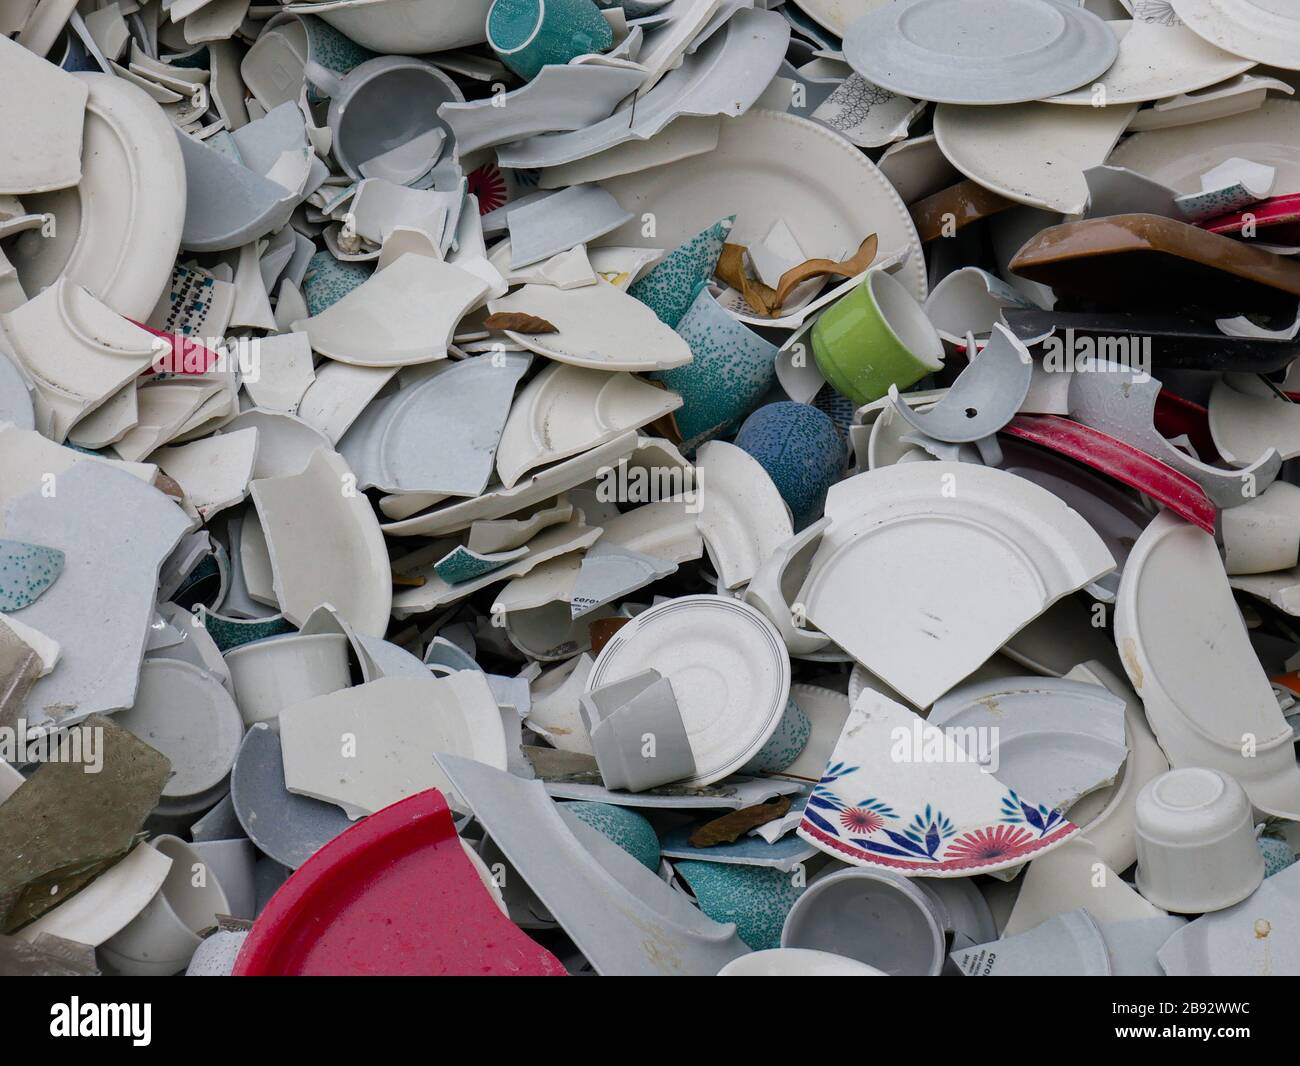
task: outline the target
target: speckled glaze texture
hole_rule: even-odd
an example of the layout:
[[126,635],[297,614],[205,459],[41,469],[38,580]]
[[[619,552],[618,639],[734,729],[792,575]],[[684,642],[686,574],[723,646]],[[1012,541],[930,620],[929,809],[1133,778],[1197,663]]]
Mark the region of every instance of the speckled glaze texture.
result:
[[780,772],[792,764],[804,750],[811,734],[811,722],[806,713],[800,709],[794,699],[790,697],[782,718],[775,731],[755,757],[740,772],[749,775]]
[[676,329],[691,348],[693,359],[688,365],[657,373],[657,377],[682,396],[683,406],[674,414],[686,450],[733,429],[754,408],[774,382],[777,348],[722,309],[705,284],[701,284],[688,310]]
[[220,651],[224,653],[250,642],[283,634],[294,632],[294,626],[281,616],[254,620],[231,619],[205,611],[201,616],[205,627]]
[[31,604],[57,580],[63,569],[66,556],[62,550],[19,541],[0,539],[0,612],[14,612]]
[[487,30],[489,44],[503,62],[523,78],[532,79],[546,64],[566,64],[576,56],[607,51],[614,43],[613,30],[592,0],[497,0],[488,13]]
[[1265,878],[1270,877],[1288,868],[1295,863],[1295,855],[1290,846],[1285,840],[1274,837],[1263,836],[1257,839],[1258,846],[1264,858],[1265,864]]
[[309,262],[303,281],[302,291],[310,316],[319,315],[369,278],[373,270],[373,264],[344,262],[336,259],[327,249],[316,253]]
[[629,288],[629,294],[649,306],[665,324],[676,330],[696,298],[701,286],[713,276],[735,217],[731,216],[716,223],[676,249]]
[[479,555],[462,546],[458,546],[434,564],[434,568],[439,577],[451,585],[463,583],[488,574],[506,565],[513,557],[503,559]]
[[828,489],[843,475],[846,459],[845,442],[840,430],[828,414],[810,405],[791,402],[779,402],[761,407],[745,420],[734,443],[753,457],[767,472],[791,511],[797,531],[821,516]]
[[769,868],[688,860],[675,863],[675,868],[690,887],[705,915],[720,923],[736,923],[739,938],[755,951],[779,948],[782,928],[789,912],[804,890],[798,883],[794,873]]
[[648,820],[632,809],[608,804],[583,801],[571,801],[561,805],[590,827],[605,836],[653,872],[658,873],[660,860],[660,847],[658,837]]

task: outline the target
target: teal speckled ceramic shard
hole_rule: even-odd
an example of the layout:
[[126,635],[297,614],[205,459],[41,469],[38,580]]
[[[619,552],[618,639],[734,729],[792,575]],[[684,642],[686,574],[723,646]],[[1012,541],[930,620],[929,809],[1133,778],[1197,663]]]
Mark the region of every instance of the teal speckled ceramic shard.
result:
[[458,546],[435,563],[434,568],[439,577],[451,585],[459,584],[488,574],[527,554],[529,549],[525,546],[510,551],[492,554],[483,554],[475,552],[463,546]]
[[63,569],[66,557],[62,550],[19,541],[0,539],[0,612],[13,612],[31,604],[57,580]]
[[657,265],[628,289],[629,293],[652,309],[661,320],[675,330],[690,309],[699,290],[713,275],[735,219],[734,215],[717,222],[671,252]]

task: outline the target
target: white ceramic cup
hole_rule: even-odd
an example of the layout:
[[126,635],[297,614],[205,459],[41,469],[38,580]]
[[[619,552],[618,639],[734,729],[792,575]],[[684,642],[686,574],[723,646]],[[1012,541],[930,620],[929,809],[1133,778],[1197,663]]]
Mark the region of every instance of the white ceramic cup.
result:
[[158,836],[150,845],[172,860],[172,865],[158,893],[129,924],[100,947],[105,960],[118,974],[144,976],[168,976],[184,970],[201,942],[200,933],[216,924],[216,915],[229,913],[229,902],[218,881],[192,846],[173,836]]
[[278,730],[278,715],[285,707],[319,696],[326,695],[351,686],[348,638],[341,634],[328,633],[276,637],[241,645],[225,655],[235,692],[235,699],[245,724],[250,727],[259,722],[266,722]]
[[1216,769],[1184,768],[1169,771],[1150,781],[1138,795],[1136,813],[1138,867],[1136,877],[1137,889],[1146,899],[1165,910],[1178,913],[1203,913],[1227,908],[1252,894],[1264,878],[1264,860],[1256,844],[1251,805],[1242,787],[1234,779]]
[[944,967],[947,949],[944,928],[932,900],[906,878],[883,871],[853,868],[814,880],[794,904],[783,926],[781,948],[802,948],[842,955],[891,975],[908,976],[937,976]]

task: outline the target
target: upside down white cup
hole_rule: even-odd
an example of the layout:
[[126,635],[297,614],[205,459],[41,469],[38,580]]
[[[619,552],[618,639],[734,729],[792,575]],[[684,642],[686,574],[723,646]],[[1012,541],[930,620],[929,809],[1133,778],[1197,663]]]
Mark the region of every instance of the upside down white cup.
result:
[[150,845],[172,860],[172,865],[159,891],[132,921],[98,949],[116,972],[126,975],[167,976],[184,970],[201,942],[200,933],[216,924],[216,915],[230,913],[227,898],[215,876],[210,876],[202,859],[190,846],[175,836],[158,836]]
[[1178,913],[1202,913],[1223,909],[1244,900],[1262,883],[1265,863],[1256,843],[1250,802],[1241,786],[1232,778],[1215,769],[1184,768],[1169,771],[1150,781],[1138,795],[1136,814],[1138,867],[1136,877],[1137,889],[1146,899],[1165,910]]
[[264,721],[278,730],[278,715],[285,707],[350,687],[349,642],[344,634],[326,633],[274,637],[242,645],[228,652],[225,657],[241,716],[248,727]]

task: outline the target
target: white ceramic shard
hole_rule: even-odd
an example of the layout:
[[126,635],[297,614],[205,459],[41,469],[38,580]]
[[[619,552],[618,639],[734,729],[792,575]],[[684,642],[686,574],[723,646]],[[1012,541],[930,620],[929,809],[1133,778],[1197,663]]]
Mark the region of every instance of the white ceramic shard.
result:
[[1057,916],[1028,931],[988,944],[953,951],[950,955],[962,974],[969,976],[1001,976],[1020,977],[1061,976],[1110,976],[1112,972],[1106,942],[1097,923],[1085,909],[1080,908]]
[[603,541],[645,554],[679,563],[701,558],[704,553],[703,539],[697,524],[700,498],[681,499],[675,498],[644,504],[610,518],[602,519]]
[[340,440],[366,407],[397,373],[397,366],[365,366],[326,360],[316,373],[316,379],[303,395],[298,407],[298,418],[325,438],[330,446]]
[[583,617],[605,604],[620,601],[631,593],[675,572],[678,564],[602,541],[591,547],[584,557],[579,574],[571,590],[569,600],[573,619]]
[[[832,486],[825,511],[832,518],[800,595],[810,622],[920,708],[927,707],[971,672],[1008,639],[1062,597],[1092,582],[1115,566],[1101,538],[1057,497],[1025,480],[999,470],[958,463],[905,463],[877,469]],[[878,612],[861,611],[862,595],[890,606]]]
[[371,178],[359,183],[351,203],[347,224],[352,232],[376,244],[386,244],[398,229],[413,229],[427,236],[438,258],[442,258],[454,237],[460,212],[463,206],[463,189],[459,186],[450,192],[408,188],[390,181]]
[[453,496],[476,497],[487,488],[516,385],[531,363],[531,356],[506,352],[500,356],[486,354],[436,366],[426,379],[369,405],[339,443],[339,449],[356,474],[360,488],[377,487],[388,493],[427,492]]
[[673,330],[664,324],[647,306],[602,279],[595,284],[565,291],[550,285],[527,285],[505,297],[488,303],[492,313],[516,312],[539,316],[557,327],[557,332],[530,334],[505,332],[517,345],[556,361],[593,369],[639,371],[663,370],[683,365],[691,361],[690,346]]
[[86,84],[6,37],[0,37],[0,126],[10,144],[23,149],[9,152],[0,167],[0,193],[25,195],[76,186],[82,177],[81,157],[84,114],[88,95]]
[[[338,805],[354,820],[428,788],[441,788],[455,804],[453,787],[432,759],[435,752],[452,752],[502,771],[506,766],[506,741],[499,710],[483,675],[464,670],[440,679],[388,678],[312,699],[284,709],[279,716],[286,785],[290,792]],[[347,736],[355,737],[355,745],[349,750]]]
[[1238,780],[1259,810],[1285,819],[1300,816],[1300,772],[1294,759],[1292,731],[1284,718],[1237,609],[1213,537],[1163,510],[1141,535],[1124,570],[1115,609],[1115,638],[1126,670],[1172,767],[1198,766],[1221,770]]
[[314,453],[303,473],[251,481],[250,491],[260,517],[274,569],[276,595],[287,619],[300,625],[316,607],[329,602],[360,632],[381,637],[387,628],[392,600],[391,573],[384,539],[367,498],[357,490],[353,473],[338,454],[321,449]]
[[256,406],[268,410],[295,413],[306,391],[316,381],[309,336],[302,332],[289,332],[266,336],[260,339],[259,346],[260,361],[256,380],[245,379],[244,388]]
[[448,102],[439,106],[439,116],[454,130],[458,151],[465,156],[479,149],[522,139],[539,133],[585,128],[609,116],[617,103],[637,88],[644,79],[644,72],[631,68],[552,64],[543,67],[537,76],[520,88],[507,93],[469,102]]
[[561,188],[570,184],[596,182],[676,162],[713,151],[717,146],[721,131],[722,116],[697,117],[683,116],[674,120],[649,141],[631,140],[569,163],[544,169],[539,180],[539,187],[545,189]]
[[1275,448],[1284,461],[1300,455],[1300,412],[1288,401],[1240,392],[1224,381],[1217,381],[1211,393],[1209,407],[1209,424],[1216,448],[1226,462],[1239,467],[1253,462],[1253,457]]
[[518,269],[537,263],[601,236],[628,222],[632,218],[607,191],[595,185],[575,185],[507,211],[512,253],[511,267]]
[[672,682],[697,768],[687,784],[707,786],[737,771],[759,752],[780,723],[789,696],[790,661],[778,633],[757,610],[729,598],[717,596],[687,596],[669,600],[637,616],[614,635],[597,658],[588,682],[588,691],[652,668]]
[[300,473],[306,466],[314,452],[320,448],[331,449],[331,440],[300,418],[283,412],[269,411],[259,408],[251,408],[234,417],[223,429],[230,434],[245,428],[256,428],[258,432],[258,449],[253,474],[254,480]]
[[628,373],[612,373],[557,363],[544,369],[526,386],[515,401],[503,431],[495,460],[502,484],[509,489],[528,471],[598,446],[631,429],[639,429],[681,406],[681,398],[670,390],[661,389]]
[[1233,54],[1261,63],[1290,70],[1300,70],[1300,12],[1280,0],[1171,0],[1175,13],[1189,28],[1212,44]]
[[731,589],[746,583],[754,577],[763,561],[794,535],[789,512],[770,476],[753,457],[734,445],[719,441],[712,441],[698,448],[696,464],[700,475],[698,526],[725,587]]
[[591,656],[585,653],[541,674],[530,686],[530,710],[525,724],[541,734],[558,750],[594,755],[579,706],[579,698],[586,690],[593,662]]
[[471,551],[489,553],[505,551],[522,546],[544,529],[569,521],[573,516],[573,506],[567,503],[558,503],[553,507],[540,509],[528,518],[489,520],[471,523],[467,546]]
[[[1098,685],[1054,679],[1016,678],[961,685],[936,702],[926,720],[931,723],[972,739],[982,732],[997,737],[989,756],[989,771],[1010,787],[1053,808],[1064,810],[1083,796],[1114,781],[1127,756],[1123,701]],[[978,758],[983,753],[968,743],[967,751]]]
[[489,291],[486,282],[462,269],[425,256],[405,254],[317,315],[293,324],[308,334],[314,351],[342,362],[369,367],[392,367],[444,359],[452,334],[462,314]]
[[246,498],[255,467],[258,448],[258,431],[250,428],[200,439],[187,444],[160,449],[150,457],[166,474],[178,482],[204,521],[223,509],[233,506]]
[[1294,96],[1295,89],[1283,80],[1250,74],[1245,74],[1197,92],[1178,96],[1156,102],[1152,107],[1140,110],[1128,129],[1134,133],[1199,123],[1258,110],[1265,102],[1270,91]]
[[1046,103],[1022,103],[994,108],[942,104],[936,109],[934,131],[939,147],[954,167],[986,188],[1017,202],[1067,214],[1081,214],[1089,200],[1084,171],[1104,163],[1136,112],[1135,106],[1072,108],[1066,111]]
[[34,381],[37,425],[48,438],[61,442],[78,420],[114,395],[151,365],[156,354],[154,335],[120,316],[78,285],[62,279],[21,307],[0,317],[0,339]]
[[145,843],[140,843],[125,857],[73,896],[18,931],[17,936],[29,942],[44,934],[96,947],[108,940],[133,920],[159,891],[172,865],[172,859]]

